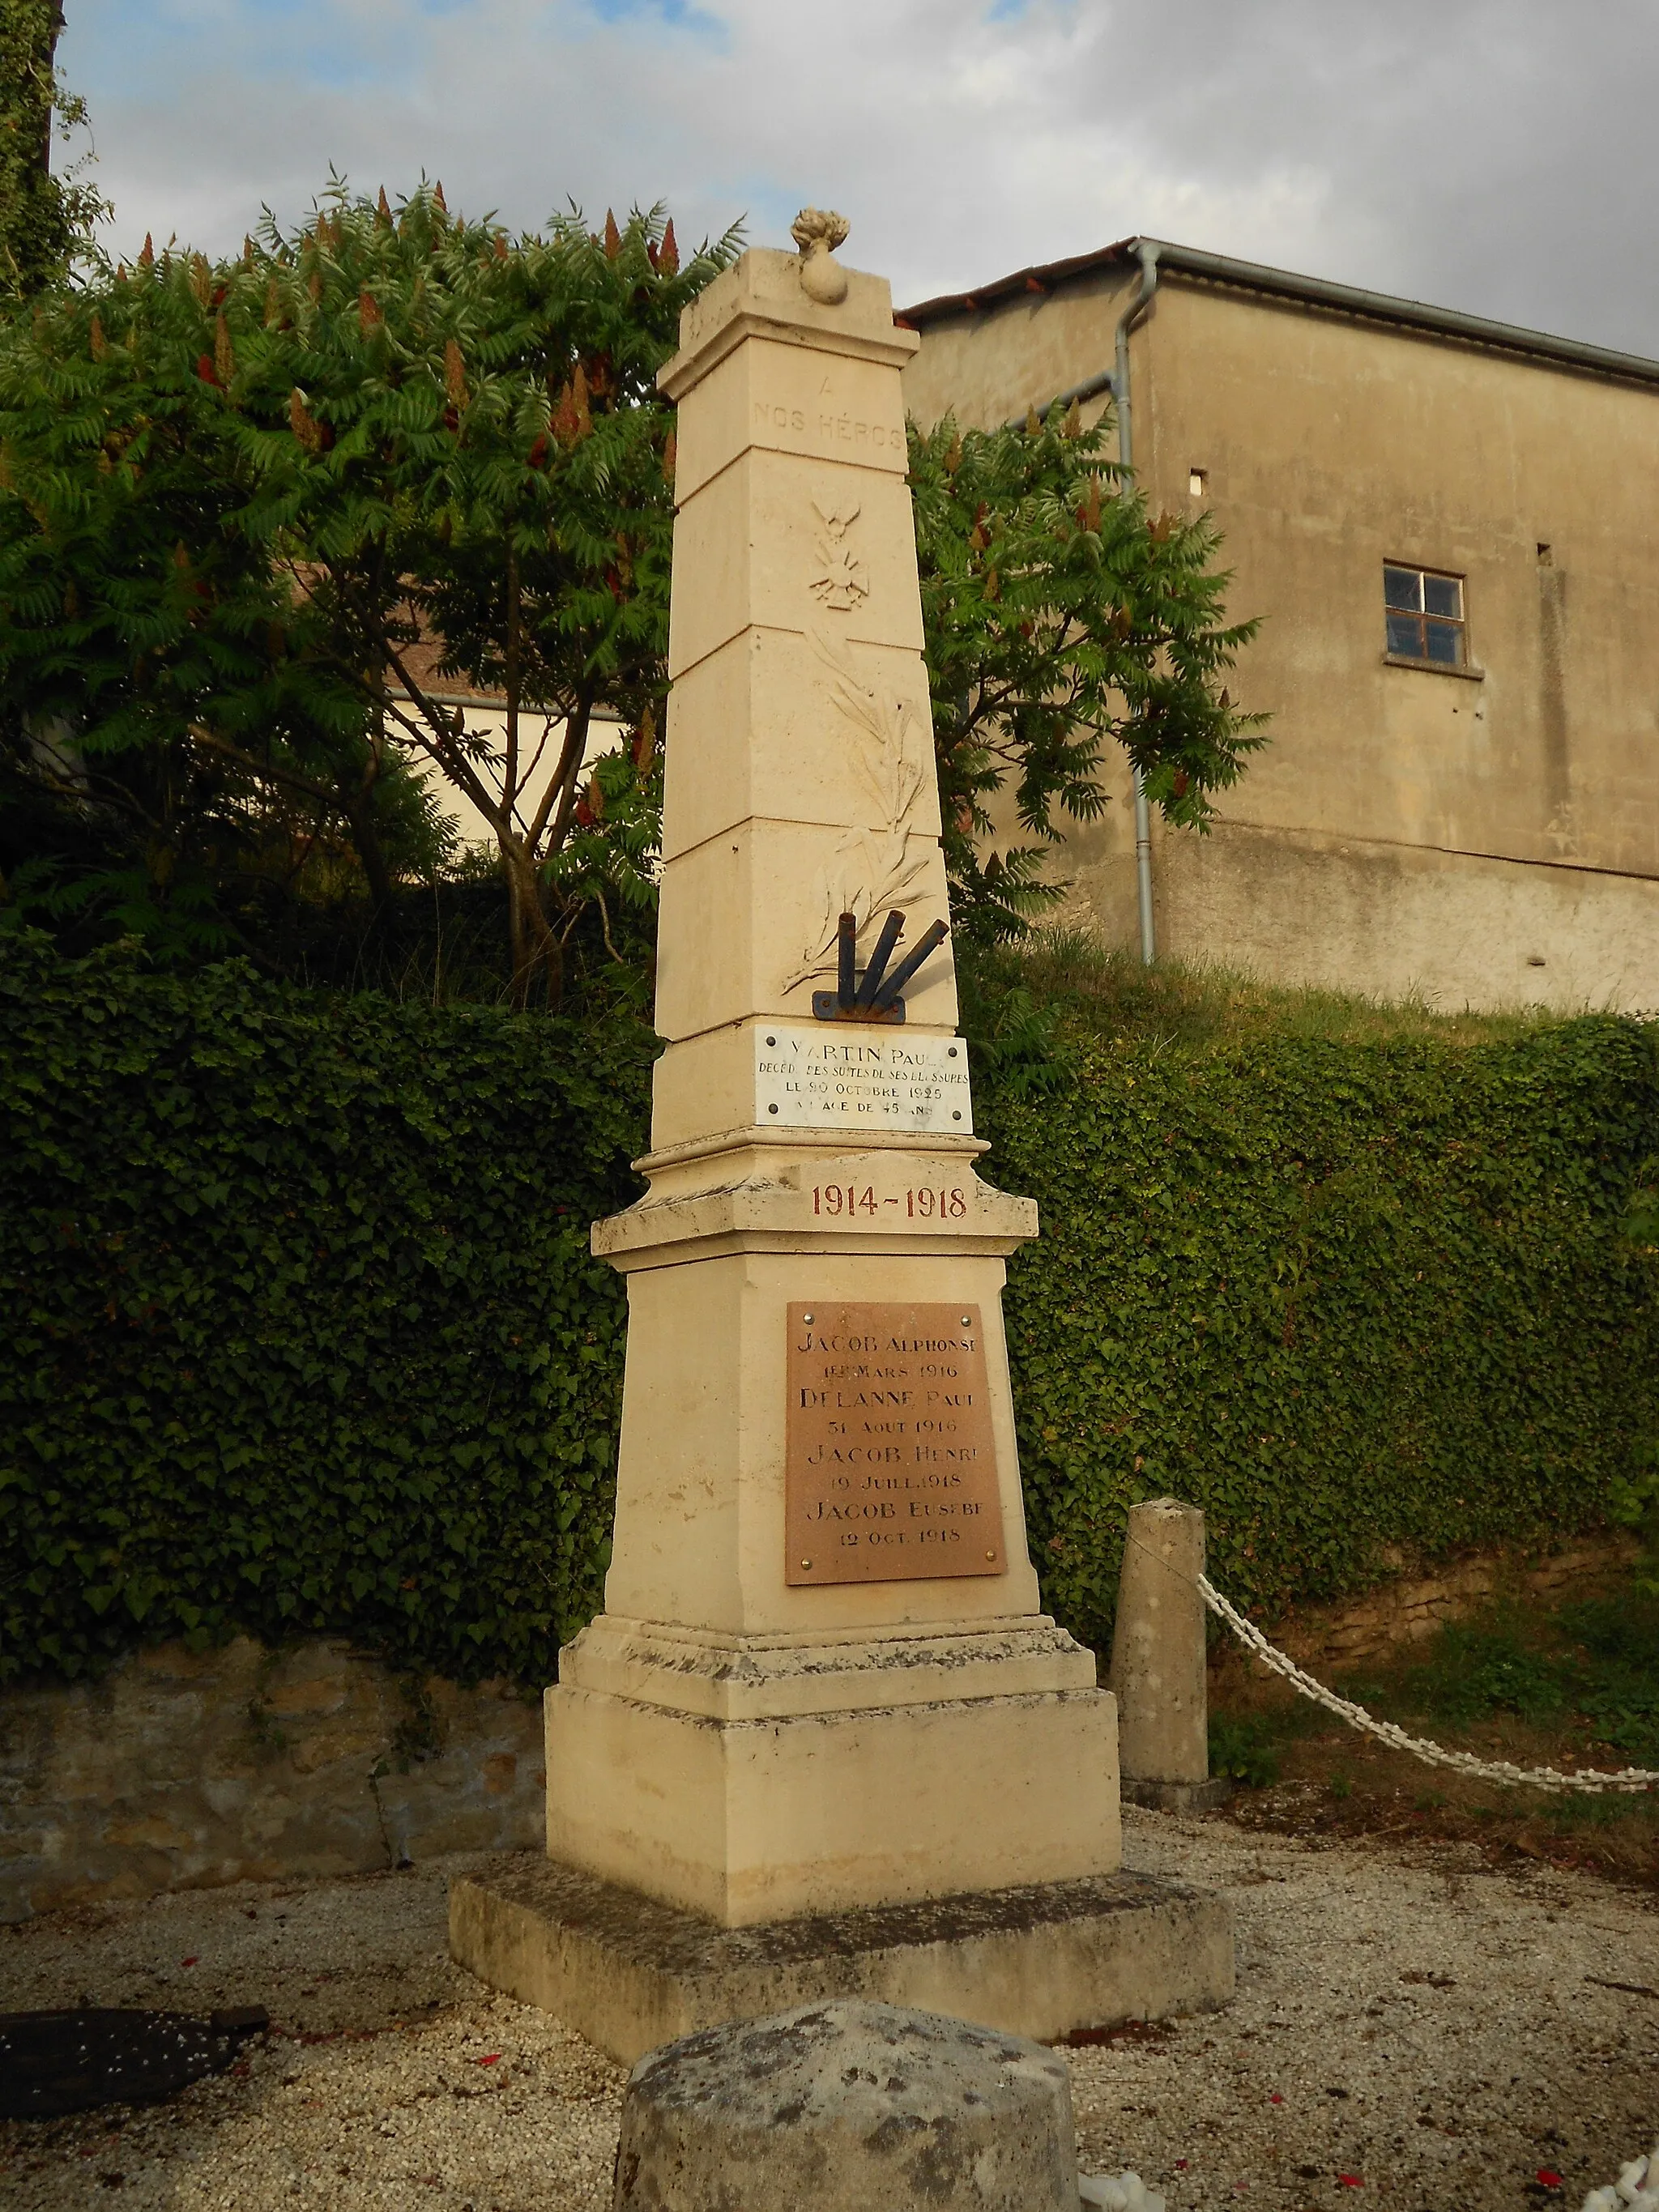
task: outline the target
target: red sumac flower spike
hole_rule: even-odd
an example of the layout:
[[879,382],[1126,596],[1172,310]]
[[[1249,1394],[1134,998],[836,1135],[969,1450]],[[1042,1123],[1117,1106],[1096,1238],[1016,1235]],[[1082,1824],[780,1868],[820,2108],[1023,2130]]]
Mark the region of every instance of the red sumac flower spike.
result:
[[444,359],[446,394],[453,405],[459,409],[467,404],[468,396],[465,380],[464,358],[459,343],[452,337],[446,343]]

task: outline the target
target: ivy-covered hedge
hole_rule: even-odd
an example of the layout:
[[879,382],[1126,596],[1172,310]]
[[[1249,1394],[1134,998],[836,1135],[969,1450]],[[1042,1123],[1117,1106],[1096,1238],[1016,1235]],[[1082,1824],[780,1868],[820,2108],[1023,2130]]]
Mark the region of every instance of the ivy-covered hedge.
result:
[[1659,1150],[1659,1031],[1614,1018],[1587,1018],[1491,1045],[1409,1041],[1363,1046],[1267,1036],[1206,1055],[1099,1048],[1064,1100],[990,1102],[994,1179],[1040,1201],[1044,1236],[1011,1265],[1007,1320],[1030,1534],[1051,1607],[1086,1641],[1108,1634],[1127,1504],[1170,1493],[1206,1507],[1212,1571],[1231,1595],[1273,1613],[1297,1598],[1334,1595],[1376,1578],[1389,1547],[1431,1555],[1463,1546],[1533,1541],[1602,1519],[1611,1479],[1632,1473],[1632,1450],[1659,1435],[1659,1281],[1618,1235],[1633,1188]]
[[599,1604],[608,1535],[626,1305],[618,1277],[587,1254],[589,1221],[639,1194],[627,1162],[640,1148],[653,1041],[626,1024],[598,1033],[492,1011],[447,1012],[268,983],[239,965],[178,978],[147,972],[121,951],[70,963],[33,938],[0,943],[0,1671],[76,1671],[142,1638],[344,1632],[401,1661],[465,1677],[500,1670],[547,1680],[555,1649]]
[[[550,1680],[555,1647],[598,1605],[608,1536],[625,1315],[620,1280],[587,1255],[587,1224],[635,1195],[653,1042],[647,1031],[295,991],[231,966],[173,978],[115,952],[67,962],[39,939],[0,945],[0,1672],[76,1673],[141,1639],[343,1632],[410,1667]],[[1167,1489],[1207,1506],[1215,1571],[1232,1592],[1268,1607],[1363,1584],[1390,1543],[1436,1550],[1591,1524],[1637,1443],[1659,1431],[1659,1294],[1615,1229],[1659,1129],[1651,1033],[1595,1018],[1497,1045],[1340,1046],[1269,1036],[1204,1055],[1133,1046],[1086,1049],[1071,1088],[1036,1102],[981,1092],[994,1179],[1042,1203],[1044,1236],[1012,1264],[1007,1316],[1033,1543],[1052,1607],[1085,1638],[1106,1633],[1127,1504]]]

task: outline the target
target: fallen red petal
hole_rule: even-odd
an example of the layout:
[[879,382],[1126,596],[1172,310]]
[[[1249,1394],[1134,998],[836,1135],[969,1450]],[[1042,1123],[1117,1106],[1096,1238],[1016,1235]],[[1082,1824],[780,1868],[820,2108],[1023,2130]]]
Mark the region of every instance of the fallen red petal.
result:
[[181,1961],[181,1966],[187,1968],[192,1966],[199,1961],[199,1954],[193,1954],[185,1958]]
[[1270,2102],[1274,2105],[1280,2105],[1284,2101],[1282,2094],[1274,2092],[1270,2097]]
[[1364,2186],[1363,2178],[1357,2175],[1342,2173],[1337,2176],[1339,2185],[1352,2188],[1360,2188]]
[[502,2054],[497,2052],[479,2057],[474,2062],[483,2066],[489,2066],[498,2063]]
[[1539,2184],[1550,2188],[1556,2188],[1563,2185],[1561,2174],[1550,2169],[1538,2169],[1535,2179]]

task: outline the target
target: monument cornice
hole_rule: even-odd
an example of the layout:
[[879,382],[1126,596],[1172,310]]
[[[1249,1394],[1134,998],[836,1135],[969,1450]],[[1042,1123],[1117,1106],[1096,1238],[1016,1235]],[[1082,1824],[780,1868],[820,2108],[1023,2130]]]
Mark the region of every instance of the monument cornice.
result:
[[913,1258],[1008,1258],[1030,1237],[1030,1230],[991,1234],[907,1236],[901,1233],[823,1232],[817,1236],[794,1229],[769,1230],[753,1225],[718,1230],[695,1230],[677,1220],[659,1220],[650,1224],[653,1232],[636,1240],[593,1243],[593,1252],[622,1273],[749,1254],[822,1255]]
[[[777,1127],[752,1124],[735,1124],[720,1131],[701,1135],[646,1153],[629,1163],[637,1172],[648,1176],[708,1158],[752,1148],[792,1150],[827,1158],[848,1154],[849,1132],[841,1127],[817,1133],[798,1127]],[[973,1158],[990,1150],[989,1140],[969,1134],[872,1130],[857,1134],[857,1152],[893,1152],[956,1159]]]
[[1095,1691],[1095,1658],[1048,1616],[910,1624],[873,1638],[867,1628],[838,1637],[810,1632],[790,1638],[699,1634],[671,1625],[601,1614],[568,1650],[562,1660],[561,1680],[630,1700],[642,1696],[669,1710],[732,1723],[769,1723],[782,1717],[854,1711],[874,1713],[936,1701]]
[[921,1172],[893,1158],[893,1148],[851,1151],[842,1148],[799,1158],[782,1173],[752,1172],[715,1184],[657,1193],[592,1226],[592,1249],[622,1271],[747,1251],[831,1252],[943,1257],[969,1255],[1006,1258],[1036,1232],[1036,1203],[981,1182],[959,1155],[951,1164],[935,1152]]
[[702,380],[747,339],[757,338],[821,354],[830,354],[903,369],[921,345],[919,335],[895,325],[890,337],[869,336],[857,331],[805,325],[750,308],[739,309],[694,344],[679,351],[658,371],[657,386],[665,398],[677,404],[689,388]]

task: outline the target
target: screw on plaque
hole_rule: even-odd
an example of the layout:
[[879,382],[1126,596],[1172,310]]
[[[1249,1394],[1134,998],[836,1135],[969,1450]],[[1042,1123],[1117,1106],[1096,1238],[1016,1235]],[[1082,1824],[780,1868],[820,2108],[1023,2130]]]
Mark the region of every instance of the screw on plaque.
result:
[[861,981],[856,974],[857,919],[851,912],[840,915],[837,935],[837,989],[813,993],[812,1009],[817,1020],[902,1024],[905,1019],[905,1003],[899,993],[950,933],[943,921],[933,922],[906,959],[889,975],[886,967],[905,925],[902,913],[896,909],[888,915]]

